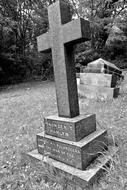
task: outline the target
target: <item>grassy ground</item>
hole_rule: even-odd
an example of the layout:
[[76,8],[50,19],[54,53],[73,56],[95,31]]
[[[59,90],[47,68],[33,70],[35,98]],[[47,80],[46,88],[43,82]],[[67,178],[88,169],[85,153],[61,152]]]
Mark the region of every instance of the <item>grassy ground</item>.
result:
[[[43,181],[41,172],[37,167],[37,169],[30,163],[25,159],[24,153],[36,148],[36,134],[42,131],[44,127],[43,124],[43,118],[48,115],[57,114],[57,109],[55,91],[55,86],[53,82],[35,82],[31,83],[26,83],[18,85],[10,86],[5,89],[2,89],[0,93],[0,190],[8,190],[6,189],[15,190],[25,190],[56,189],[61,187],[55,186],[53,182],[50,184]],[[120,172],[124,166],[121,167],[121,160],[127,167],[127,147],[125,143],[127,136],[126,124],[127,122],[127,76],[125,71],[125,80],[121,86],[120,96],[116,99],[108,101],[102,100],[103,101],[97,100],[88,100],[80,97],[79,101],[80,103],[80,113],[96,113],[97,122],[99,127],[108,129],[114,136],[116,140],[119,144],[123,146],[121,153],[119,153],[119,159]],[[99,185],[96,184],[93,188],[98,189],[117,189],[116,184],[119,190],[126,181],[127,183],[127,175],[122,173],[122,179],[120,176],[119,169],[115,169],[115,176],[112,180],[112,178],[108,176],[105,180],[101,180]],[[114,175],[111,170],[109,174]],[[119,183],[115,183],[114,180],[119,181]],[[125,158],[123,162],[123,157]]]

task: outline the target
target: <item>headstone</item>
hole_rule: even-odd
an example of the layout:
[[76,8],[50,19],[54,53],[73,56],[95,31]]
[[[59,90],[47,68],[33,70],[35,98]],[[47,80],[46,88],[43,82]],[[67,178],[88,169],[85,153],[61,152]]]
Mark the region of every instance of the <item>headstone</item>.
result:
[[111,74],[115,75],[119,77],[122,77],[122,71],[117,67],[113,64],[103,59],[100,58],[94,61],[89,63],[87,67],[83,69],[83,72],[90,73],[102,73]]
[[80,73],[80,84],[90,85],[104,87],[110,87],[108,88],[112,87],[110,88],[116,87],[117,83],[117,77],[118,76],[109,74],[97,73]]
[[119,94],[119,89],[118,87],[114,88],[99,86],[90,85],[80,84],[78,89],[79,91],[80,96],[90,99],[103,100],[110,100],[114,98],[117,98]]
[[[104,130],[96,130],[96,119],[94,114],[89,114],[84,116],[79,114],[79,109],[77,89],[75,67],[73,56],[73,45],[79,42],[90,40],[90,26],[89,22],[82,19],[75,20],[71,21],[70,12],[69,6],[60,0],[48,7],[49,25],[49,32],[38,37],[38,47],[39,51],[47,51],[50,47],[52,50],[53,64],[54,68],[56,89],[56,93],[58,109],[58,116],[51,116],[44,119],[45,132],[37,135],[37,151],[28,154],[40,160],[42,156],[48,155],[51,162],[58,172],[62,173],[68,181],[73,181],[80,184],[87,183],[93,179],[100,169],[100,165],[95,167],[88,171],[87,166],[97,157],[99,152],[101,152],[106,148],[108,143],[106,137],[108,133]],[[47,162],[45,158],[45,162]]]
[[77,79],[78,91],[78,93],[81,95],[79,96],[85,97],[91,99],[110,99],[118,97],[119,93],[119,89],[118,85],[120,85],[122,77],[122,71],[117,67],[113,64],[100,58],[88,64],[89,65],[85,68],[81,70],[83,71],[80,73],[80,79]]

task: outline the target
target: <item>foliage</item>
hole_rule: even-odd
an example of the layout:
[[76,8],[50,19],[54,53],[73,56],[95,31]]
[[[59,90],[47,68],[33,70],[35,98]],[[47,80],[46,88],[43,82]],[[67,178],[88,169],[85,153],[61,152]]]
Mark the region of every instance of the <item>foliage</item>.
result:
[[[93,49],[93,51],[97,52],[100,56],[112,61],[116,62],[116,60],[122,58],[121,62],[125,62],[127,55],[122,51],[122,47],[124,48],[124,52],[126,52],[126,47],[125,49],[127,42],[125,37],[121,42],[121,38],[123,38],[124,34],[120,33],[119,36],[115,33],[117,32],[112,32],[113,27],[117,26],[123,33],[126,33],[127,22],[126,17],[127,11],[126,6],[127,8],[127,3],[126,1],[112,0],[111,1],[107,0],[95,0],[97,1],[89,0],[80,0],[79,3],[79,10],[80,16],[85,18],[89,20],[91,23],[91,45],[89,48]],[[107,45],[107,41],[111,41],[110,45]],[[110,54],[112,54],[112,60]],[[94,59],[94,55],[92,59],[93,61]],[[115,39],[116,37],[117,35],[117,40]],[[112,37],[111,38],[111,33],[112,33]],[[79,59],[80,61],[80,57],[79,55]],[[84,61],[87,62],[87,61],[88,60]]]
[[[1,69],[2,75],[4,75],[3,79],[4,83],[9,82],[7,81],[13,82],[9,79],[10,77],[15,81],[17,77],[19,81],[20,80],[24,80],[26,78],[32,77],[31,73],[33,74],[35,69],[37,74],[39,68],[34,65],[40,65],[41,68],[43,64],[42,59],[40,61],[37,52],[36,41],[36,37],[47,30],[48,28],[48,23],[46,5],[41,0],[39,1],[32,1],[20,0],[16,1],[14,0],[10,0],[6,1],[2,0],[0,2],[0,17],[1,15],[0,24],[0,28],[1,38],[0,36],[1,46],[0,44]],[[11,66],[11,73],[10,73],[9,69]],[[5,67],[4,65],[6,65],[6,69]],[[28,75],[29,72],[29,76]]]
[[[5,84],[11,82],[27,80],[34,78],[39,78],[45,80],[49,78],[53,78],[53,71],[51,58],[51,54],[37,54],[37,48],[36,37],[43,33],[47,31],[49,27],[48,24],[47,6],[55,2],[57,0],[0,0],[0,60],[0,84]],[[127,36],[127,24],[126,26],[127,18],[127,2],[124,0],[95,0],[97,1],[89,0],[63,0],[70,5],[74,19],[78,17],[82,17],[89,20],[91,24],[91,40],[89,45],[84,46],[84,50],[79,48],[76,52],[76,63],[80,63],[87,64],[88,62],[97,58],[100,56],[104,57],[109,60],[117,61],[121,64],[119,60],[122,59],[122,63],[126,62],[127,57],[126,53],[123,53],[122,48],[123,47],[125,52],[126,52],[125,48],[127,43],[125,38],[121,41],[121,36]],[[107,45],[107,41],[111,38],[112,28],[116,25],[124,34],[120,34],[114,41],[110,40],[111,43]],[[88,60],[89,52],[94,52],[92,57]],[[116,56],[118,51],[120,56]],[[87,52],[81,53],[86,50],[87,48]],[[114,32],[113,34],[115,37],[116,35]],[[77,57],[79,52],[79,58]]]
[[[123,16],[121,20],[121,16],[117,17],[116,22],[110,33],[109,37],[105,46],[102,50],[102,53],[105,58],[111,60],[112,62],[116,62],[116,65],[121,68],[126,68],[127,66],[126,64],[127,60],[127,31],[127,18],[126,14]],[[127,12],[123,12],[125,13],[126,13]]]

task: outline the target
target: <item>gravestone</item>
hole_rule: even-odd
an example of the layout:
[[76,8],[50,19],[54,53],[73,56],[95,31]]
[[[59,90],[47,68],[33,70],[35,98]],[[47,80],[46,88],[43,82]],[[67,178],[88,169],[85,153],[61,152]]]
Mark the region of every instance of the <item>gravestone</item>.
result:
[[85,97],[89,99],[108,99],[117,98],[119,94],[119,90],[117,77],[116,75],[100,73],[80,73],[80,78],[78,82],[77,80],[78,90],[78,94],[79,92],[80,96]]
[[122,71],[117,67],[113,64],[107,61],[100,58],[90,63],[89,63],[87,67],[82,69],[82,71],[80,74],[80,79],[77,79],[78,89],[78,91],[80,95],[90,99],[102,99],[102,98],[106,99],[110,99],[118,97],[119,93],[119,89],[118,85],[120,85],[122,77]]
[[80,84],[90,85],[104,87],[115,88],[117,84],[117,77],[118,76],[109,74],[97,73],[80,73]]
[[117,67],[113,64],[101,58],[98,59],[94,61],[90,62],[86,68],[83,68],[82,72],[87,73],[102,73],[116,75],[118,77],[118,81],[122,76],[122,71]]
[[69,117],[73,117],[79,115],[79,111],[78,98],[76,81],[75,66],[74,60],[73,45],[79,42],[90,39],[89,24],[89,22],[82,19],[75,20],[71,21],[71,14],[68,7],[61,2],[63,1],[57,2],[57,3],[50,6],[49,6],[48,10],[49,22],[50,29],[48,33],[44,34],[37,38],[38,48],[39,51],[48,51],[51,47],[52,51],[52,54],[55,78],[56,89],[57,99],[58,110],[59,116]]
[[90,99],[105,100],[110,100],[114,98],[117,98],[119,94],[119,89],[118,87],[114,88],[106,87],[99,86],[89,85],[83,84],[79,84],[78,93],[79,91],[80,96]]
[[[46,158],[44,159],[47,164],[51,162],[58,172],[67,179],[68,183],[76,183],[82,186],[87,183],[91,181],[101,168],[102,164],[95,167],[88,169],[87,168],[96,157],[104,150],[108,143],[106,137],[108,133],[104,130],[96,130],[96,119],[95,114],[80,115],[79,110],[78,97],[76,79],[75,66],[73,56],[73,47],[76,43],[88,40],[90,40],[90,25],[88,21],[81,19],[71,21],[71,16],[69,6],[60,0],[53,4],[48,7],[49,27],[49,32],[40,36],[37,40],[38,44],[38,49],[40,52],[47,51],[50,49],[52,50],[52,54],[55,78],[56,90],[57,103],[58,109],[58,116],[50,116],[45,118],[44,121],[45,131],[37,135],[37,150],[31,152],[29,155],[40,160],[42,159],[43,155],[48,155],[49,159]],[[105,164],[109,159],[104,159]]]

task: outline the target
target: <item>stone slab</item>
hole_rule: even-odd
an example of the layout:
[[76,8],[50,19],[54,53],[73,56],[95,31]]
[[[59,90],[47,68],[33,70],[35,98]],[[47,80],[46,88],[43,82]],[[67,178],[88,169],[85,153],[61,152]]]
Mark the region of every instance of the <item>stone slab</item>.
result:
[[123,74],[122,76],[122,70],[121,70],[113,64],[105,60],[100,58],[101,59],[94,60],[96,61],[90,62],[87,66],[87,67],[82,68],[81,72],[86,73],[102,73],[116,75],[118,77],[117,80],[121,80],[119,79],[122,78]]
[[113,74],[117,73],[115,74],[120,74],[121,76],[122,72],[118,67],[117,67],[113,64],[101,58],[100,58],[96,60],[92,62],[91,61],[88,65],[88,68],[96,68],[96,69],[100,68],[102,71],[104,69],[108,71],[106,72],[110,71],[115,73]]
[[45,118],[44,117],[45,134],[50,135],[64,139],[72,141],[78,141],[95,131],[96,131],[96,118],[95,114],[89,114],[85,115],[80,115],[76,117],[72,118],[65,118],[57,116],[49,116]]
[[80,85],[80,78],[77,78],[77,86]]
[[117,76],[115,75],[106,74],[98,73],[80,73],[80,84],[91,85],[96,86],[111,87],[115,87],[117,83]]
[[90,183],[92,183],[95,179],[96,177],[96,180],[99,175],[100,177],[100,172],[103,170],[107,163],[109,163],[112,158],[116,153],[118,150],[118,148],[113,146],[109,154],[102,154],[104,155],[100,157],[93,163],[95,164],[91,163],[91,166],[87,169],[83,171],[67,165],[63,163],[50,158],[44,157],[42,156],[44,155],[39,154],[37,150],[35,150],[31,152],[28,153],[28,155],[32,160],[33,162],[38,160],[39,161],[43,161],[56,169],[58,173],[57,175],[59,176],[61,175],[68,183],[68,185],[72,185],[73,186],[75,184],[83,188]]
[[97,86],[87,85],[80,84],[79,86],[78,84],[78,91],[79,95],[90,99],[108,99],[117,98],[119,94],[119,88],[115,87],[117,88],[101,87]]
[[74,142],[47,135],[46,135],[43,133],[37,135],[37,145],[38,151],[40,154],[47,155],[52,158],[56,160],[64,163],[79,169],[84,170],[91,162],[94,159],[98,156],[98,153],[103,152],[104,149],[108,143],[107,140],[107,131],[103,130],[99,130],[89,135],[83,139],[78,142]]
[[86,69],[86,67],[82,69],[81,72],[82,73],[98,73],[109,74],[117,76],[117,80],[119,80],[124,77],[122,76],[124,75],[116,73],[110,70],[98,68],[87,67]]

